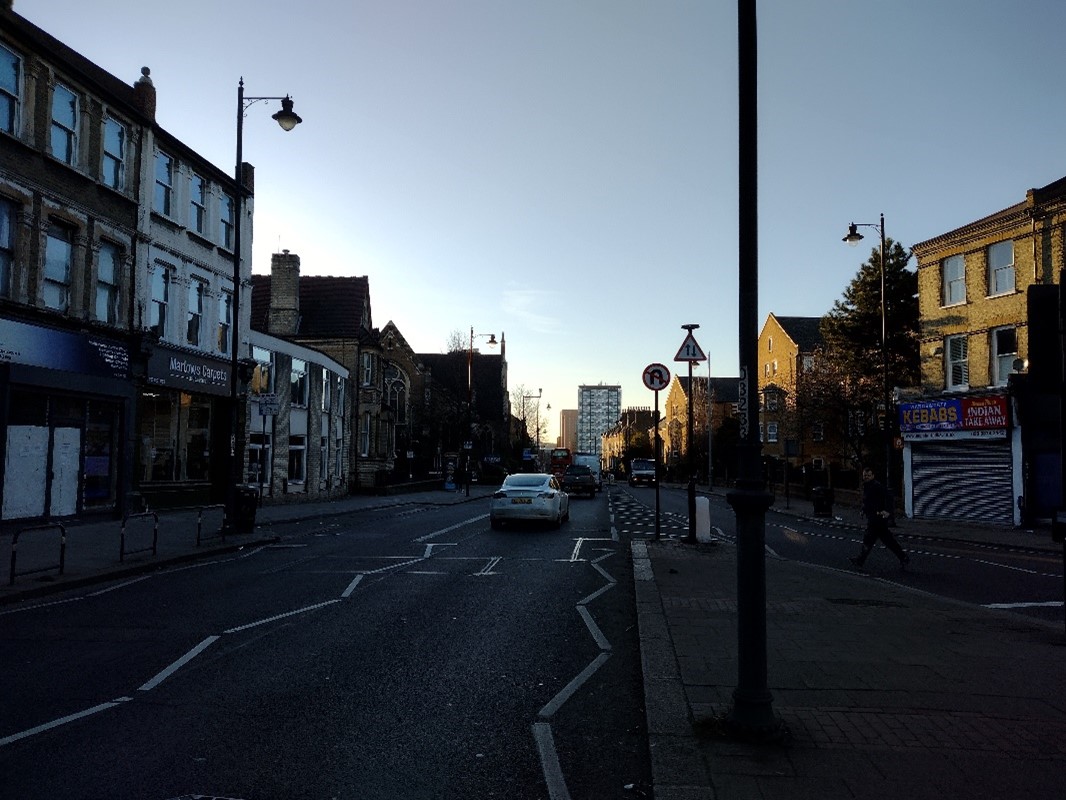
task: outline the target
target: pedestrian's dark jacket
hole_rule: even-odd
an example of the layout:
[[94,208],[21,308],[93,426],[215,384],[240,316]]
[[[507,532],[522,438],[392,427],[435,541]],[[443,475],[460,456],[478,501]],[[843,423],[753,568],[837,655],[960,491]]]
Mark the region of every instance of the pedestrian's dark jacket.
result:
[[883,485],[879,483],[875,478],[863,484],[862,501],[862,513],[868,520],[878,518],[879,512],[887,510],[887,497]]

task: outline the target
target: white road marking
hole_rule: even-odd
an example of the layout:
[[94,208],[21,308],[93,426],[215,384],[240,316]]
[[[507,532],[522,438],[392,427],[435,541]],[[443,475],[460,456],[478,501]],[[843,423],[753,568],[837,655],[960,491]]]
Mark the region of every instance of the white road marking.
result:
[[52,721],[35,727],[0,739],[0,747],[7,745],[20,740],[55,728],[109,709],[132,699],[128,697],[122,697],[110,702],[100,704],[91,708]]
[[357,587],[362,580],[364,576],[361,574],[356,576],[346,588],[340,597],[344,598],[348,598]]
[[550,800],[571,800],[562,772],[554,742],[550,724],[542,722],[533,723],[533,733],[542,765],[542,769],[548,789]]
[[286,618],[307,612],[340,602],[340,599],[334,599],[270,617],[240,626],[228,629],[223,632],[229,634],[239,632],[278,620]]
[[113,586],[90,593],[86,596],[91,597],[96,597],[116,590],[121,589],[153,577],[152,575],[145,575]]
[[578,605],[577,610],[600,649],[604,651],[611,651],[611,645],[602,632],[592,617],[586,606]]
[[1047,608],[1064,607],[1064,601],[1046,601],[1044,602],[1029,602],[985,604],[983,607],[993,609],[1041,608]]
[[475,573],[472,574],[475,576],[486,576],[499,574],[492,571],[493,569],[502,559],[501,557],[494,557],[489,559],[489,560],[482,569]]
[[617,585],[613,582],[602,587],[595,592],[578,602],[578,607],[584,606],[605,592]]
[[139,691],[148,691],[154,688],[220,638],[219,636],[214,635],[208,637],[180,658],[139,688]]
[[414,540],[416,542],[421,543],[444,534],[461,528],[471,524],[488,518],[489,514],[485,514],[469,519],[448,527],[425,535]]
[[538,712],[538,717],[542,719],[550,719],[567,700],[600,668],[610,657],[610,653],[600,653],[583,671],[566,685],[555,697]]

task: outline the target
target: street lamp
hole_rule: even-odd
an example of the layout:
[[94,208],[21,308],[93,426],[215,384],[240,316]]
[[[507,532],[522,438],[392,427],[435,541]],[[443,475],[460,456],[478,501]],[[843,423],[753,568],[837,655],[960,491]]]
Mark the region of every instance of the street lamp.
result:
[[885,462],[884,471],[885,489],[888,499],[890,522],[894,522],[894,503],[892,499],[893,489],[891,467],[892,458],[891,433],[892,429],[891,414],[892,401],[889,380],[887,333],[886,278],[886,245],[884,216],[882,212],[877,223],[850,223],[847,235],[841,240],[854,248],[864,237],[858,232],[857,227],[870,227],[878,230],[880,238],[880,306],[881,322],[882,400],[884,408],[884,421],[882,429]]
[[[475,338],[489,338],[487,343],[490,347],[494,347],[498,344],[494,333],[486,334],[475,334],[473,327],[471,325],[468,352],[468,388],[467,423],[463,437],[470,435],[473,418],[472,398],[473,396],[472,381],[473,347]],[[469,497],[470,487],[469,477],[471,452],[467,452],[465,461],[467,476],[465,493]],[[466,450],[466,439],[464,438],[462,449]],[[472,441],[470,449],[472,452]]]
[[237,100],[236,155],[234,176],[235,180],[233,254],[232,267],[233,274],[230,389],[230,484],[227,491],[226,524],[231,528],[237,524],[237,486],[242,480],[242,457],[237,447],[239,423],[238,403],[240,331],[242,243],[242,224],[246,190],[243,178],[243,125],[246,109],[257,101],[280,100],[282,109],[271,116],[285,132],[290,131],[303,120],[293,110],[293,102],[290,96],[280,97],[245,97],[243,77],[239,80]]
[[738,327],[740,376],[738,402],[741,423],[738,480],[726,498],[736,514],[737,578],[738,681],[726,724],[738,736],[760,742],[781,738],[785,726],[772,710],[773,697],[767,682],[765,515],[772,501],[763,481],[758,427],[757,376],[758,350],[758,222],[757,25],[755,0],[738,0]]

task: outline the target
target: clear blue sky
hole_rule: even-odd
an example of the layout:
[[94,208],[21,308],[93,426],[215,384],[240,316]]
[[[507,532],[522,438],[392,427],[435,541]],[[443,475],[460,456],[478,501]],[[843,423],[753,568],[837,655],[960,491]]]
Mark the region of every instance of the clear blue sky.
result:
[[[268,272],[270,254],[284,248],[301,255],[304,274],[368,275],[376,325],[394,320],[417,351],[441,352],[453,331],[506,334],[511,387],[543,388],[554,438],[559,409],[576,407],[579,384],[620,384],[623,406],[651,406],[655,397],[640,384],[643,367],[658,360],[674,368],[684,323],[695,323],[713,375],[737,375],[737,169],[736,2],[724,0],[308,0],[182,1],[102,0],[76,8],[65,0],[15,0],[16,11],[131,84],[146,64],[153,71],[160,124],[227,170],[234,164],[236,83],[243,74],[248,95],[292,95],[305,123],[286,135],[270,119],[276,104],[252,105],[245,123],[245,158],[257,169],[254,272]],[[875,222],[883,211],[888,236],[910,246],[1022,200],[1026,190],[1065,176],[1066,2],[1049,0],[765,0],[759,3],[760,321],[769,313],[820,317],[839,297],[871,250],[842,244],[848,222]]]

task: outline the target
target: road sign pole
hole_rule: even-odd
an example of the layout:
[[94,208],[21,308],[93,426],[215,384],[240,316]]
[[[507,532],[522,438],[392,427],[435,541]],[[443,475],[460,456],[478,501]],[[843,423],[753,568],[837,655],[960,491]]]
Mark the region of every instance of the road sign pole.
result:
[[661,537],[660,479],[659,472],[659,467],[661,455],[661,442],[659,426],[660,413],[659,410],[659,391],[655,391],[655,398],[653,420],[655,434],[654,438],[655,446],[655,527],[654,540],[659,541]]
[[[689,362],[689,424],[684,446],[684,459],[689,471],[689,534],[683,540],[689,544],[696,544],[696,463],[693,450],[694,439],[692,417],[693,408],[692,404],[696,397],[696,388],[692,382],[692,365],[696,362],[707,361],[707,356],[699,345],[693,332],[700,326],[693,322],[687,325],[681,325],[681,329],[688,332],[681,344],[681,348],[674,357],[675,362]],[[710,373],[707,378],[710,383]]]
[[688,363],[688,372],[689,394],[687,406],[687,425],[686,458],[689,473],[687,490],[688,510],[688,530],[686,542],[692,544],[697,543],[696,524],[696,493],[695,462],[693,450],[694,438],[693,431],[694,427],[693,418],[693,402],[695,394],[693,384],[693,363],[691,359]]
[[645,387],[655,392],[655,400],[653,420],[654,433],[655,489],[655,528],[654,541],[658,541],[661,537],[659,470],[659,466],[661,454],[661,441],[659,429],[659,391],[667,387],[670,382],[670,371],[664,364],[654,363],[646,367],[642,376]]

